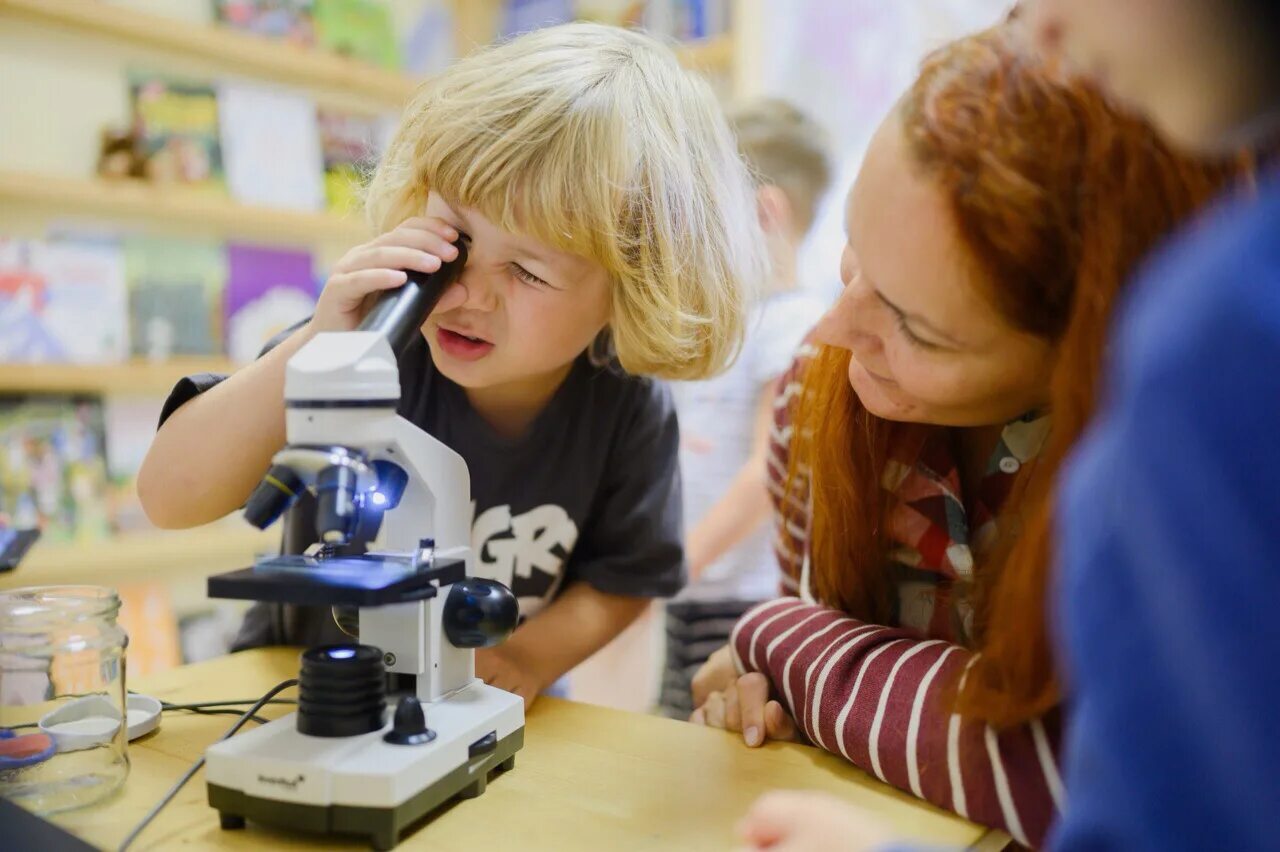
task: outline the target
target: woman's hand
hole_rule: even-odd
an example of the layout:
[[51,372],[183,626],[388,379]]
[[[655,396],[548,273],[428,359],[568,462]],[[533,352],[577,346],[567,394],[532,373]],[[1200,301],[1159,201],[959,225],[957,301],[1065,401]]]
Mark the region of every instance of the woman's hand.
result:
[[[406,269],[430,274],[440,269],[442,263],[456,259],[459,251],[453,243],[460,238],[459,232],[440,218],[410,218],[394,229],[350,250],[335,264],[332,275],[325,284],[309,326],[312,332],[350,331],[356,328],[381,292],[401,287],[407,280]],[[451,298],[448,293],[436,308],[442,311],[457,307],[463,294],[458,289],[458,295]]]
[[889,829],[867,814],[832,795],[813,792],[775,791],[764,795],[757,800],[738,827],[743,849],[752,852],[767,850],[771,852],[868,852],[894,840]]
[[732,657],[731,649],[727,644],[714,652],[693,677],[691,685],[693,707],[701,707],[712,693],[724,690],[737,679],[738,673]]
[[769,698],[770,684],[763,674],[753,672],[736,679],[723,690],[711,692],[704,703],[696,709],[690,718],[690,722],[732,731],[741,731],[748,747],[759,747],[767,740],[800,741],[801,737],[794,722],[781,703]]

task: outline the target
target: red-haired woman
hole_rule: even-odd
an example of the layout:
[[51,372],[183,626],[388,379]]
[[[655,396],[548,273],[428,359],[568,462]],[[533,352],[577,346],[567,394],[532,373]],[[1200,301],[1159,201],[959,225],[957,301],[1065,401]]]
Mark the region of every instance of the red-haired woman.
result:
[[1144,123],[1118,112],[1093,86],[1065,78],[1043,59],[1023,52],[1007,27],[958,41],[929,57],[912,89],[879,131],[848,199],[842,298],[821,323],[779,398],[770,477],[779,517],[778,552],[792,596],[762,605],[739,621],[730,646],[713,658],[695,681],[696,721],[743,731],[749,745],[798,733],[904,790],[1034,845],[1041,840],[1063,798],[1057,753],[1059,695],[1046,624],[1053,480],[1093,411],[1109,314],[1134,266],[1159,240],[1242,172],[1235,164],[1199,164],[1173,154]]

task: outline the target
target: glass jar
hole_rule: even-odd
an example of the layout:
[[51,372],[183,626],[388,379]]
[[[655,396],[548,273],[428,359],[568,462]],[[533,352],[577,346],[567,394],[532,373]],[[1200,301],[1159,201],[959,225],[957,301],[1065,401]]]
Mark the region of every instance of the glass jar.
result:
[[116,620],[121,602],[113,589],[90,586],[46,586],[0,591],[0,795],[43,815],[94,803],[116,790],[128,775],[125,668],[127,636]]

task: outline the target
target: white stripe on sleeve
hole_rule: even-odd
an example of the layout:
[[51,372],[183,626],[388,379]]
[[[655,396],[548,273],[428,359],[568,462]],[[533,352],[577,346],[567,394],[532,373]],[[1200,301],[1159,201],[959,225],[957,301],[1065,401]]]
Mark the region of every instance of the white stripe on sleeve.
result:
[[872,770],[882,781],[886,780],[881,767],[879,756],[878,739],[883,722],[889,696],[898,672],[905,663],[914,656],[931,647],[946,643],[941,640],[934,640],[917,645],[900,656],[893,666],[882,689],[869,735],[869,751]]

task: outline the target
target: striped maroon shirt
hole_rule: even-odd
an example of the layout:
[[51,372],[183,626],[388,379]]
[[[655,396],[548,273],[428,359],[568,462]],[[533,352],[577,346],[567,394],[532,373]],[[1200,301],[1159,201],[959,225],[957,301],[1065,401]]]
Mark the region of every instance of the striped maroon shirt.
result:
[[[1018,727],[997,731],[978,720],[962,718],[951,711],[950,699],[976,655],[964,647],[968,631],[967,589],[972,560],[967,529],[955,529],[956,517],[964,518],[963,506],[935,514],[937,523],[901,517],[903,506],[893,508],[888,522],[896,540],[895,559],[901,599],[906,589],[923,604],[901,607],[896,626],[871,625],[810,601],[805,584],[808,512],[795,495],[784,494],[789,458],[790,404],[799,392],[796,367],[782,381],[770,451],[769,485],[779,516],[776,543],[783,579],[784,597],[755,607],[739,621],[730,639],[739,670],[764,672],[810,741],[847,759],[886,782],[976,822],[1003,829],[1024,845],[1038,846],[1064,800],[1057,760],[1059,740],[1058,714]],[[958,482],[935,455],[925,463],[904,458],[885,483],[899,497],[907,491],[924,517],[931,517],[929,482],[958,501]],[[1009,455],[1030,462],[1038,450],[1048,423],[1033,421],[1011,426],[992,465],[992,473],[1015,474],[1018,467],[1002,460]],[[985,525],[992,524],[998,505],[972,512]],[[984,481],[983,494],[1008,492],[999,482]],[[930,453],[927,443],[914,442],[912,452]],[[1038,430],[1039,440],[1028,440],[1028,430]],[[790,512],[781,511],[786,500],[793,501]]]

